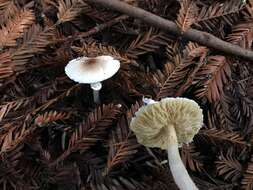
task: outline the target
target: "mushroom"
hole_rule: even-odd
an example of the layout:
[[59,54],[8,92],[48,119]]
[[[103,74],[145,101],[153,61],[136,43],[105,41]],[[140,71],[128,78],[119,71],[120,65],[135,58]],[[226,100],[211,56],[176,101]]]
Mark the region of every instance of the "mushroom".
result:
[[145,102],[149,102],[146,106],[142,106],[135,114],[130,123],[130,128],[135,134],[139,143],[145,146],[150,147],[156,147],[167,150],[168,154],[169,165],[174,179],[176,183],[181,190],[196,190],[198,189],[190,177],[180,157],[178,148],[184,143],[190,143],[193,139],[194,135],[198,133],[203,123],[203,117],[202,110],[195,101],[185,98],[178,98],[165,98],[158,102],[153,101],[145,99]]
[[101,82],[111,77],[119,70],[120,66],[120,62],[112,57],[110,56],[99,56],[97,57],[92,58],[84,57],[80,57],[72,60],[67,64],[65,68],[65,72],[68,77],[74,81],[79,83],[90,84],[90,86],[93,90],[94,103],[100,104],[99,91],[102,87],[102,86]]

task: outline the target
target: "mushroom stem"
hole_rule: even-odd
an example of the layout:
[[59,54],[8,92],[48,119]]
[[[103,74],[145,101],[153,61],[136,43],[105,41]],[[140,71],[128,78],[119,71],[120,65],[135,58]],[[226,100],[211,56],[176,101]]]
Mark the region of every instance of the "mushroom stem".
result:
[[190,177],[182,161],[179,153],[178,146],[177,144],[173,144],[168,147],[168,156],[170,169],[173,176],[175,182],[179,188],[181,190],[198,190],[198,189]]
[[172,141],[173,142],[169,145],[167,150],[169,163],[170,169],[173,176],[175,182],[179,188],[181,190],[198,190],[198,189],[190,177],[181,159],[178,148],[178,144],[177,140],[176,133],[174,126],[170,126],[169,129],[170,129],[169,134],[170,138]]
[[96,104],[100,104],[99,90],[93,90],[93,95],[94,101]]
[[93,90],[93,97],[94,101],[96,104],[100,104],[99,90],[102,88],[102,84],[99,82],[95,83],[91,83],[90,85]]

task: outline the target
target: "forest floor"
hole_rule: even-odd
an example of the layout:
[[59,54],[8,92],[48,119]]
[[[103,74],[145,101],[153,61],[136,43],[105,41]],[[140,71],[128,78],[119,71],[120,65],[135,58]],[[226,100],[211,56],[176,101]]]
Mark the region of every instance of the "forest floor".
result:
[[[253,153],[251,147],[253,143],[253,56],[252,48],[253,32],[253,1],[229,0],[83,0],[0,0],[0,189],[7,190],[117,190],[149,190],[178,189],[168,167],[166,151],[155,148],[147,148],[138,143],[134,133],[130,130],[129,125],[135,113],[143,104],[142,97],[148,97],[158,101],[166,97],[185,97],[196,101],[203,110],[204,123],[200,131],[189,145],[184,144],[180,150],[181,158],[190,175],[200,190],[235,190],[240,189],[253,190]],[[113,77],[102,82],[99,104],[94,103],[92,91],[89,84],[80,84],[69,79],[64,70],[69,61],[79,57],[94,57],[108,54],[120,62],[120,69]]]

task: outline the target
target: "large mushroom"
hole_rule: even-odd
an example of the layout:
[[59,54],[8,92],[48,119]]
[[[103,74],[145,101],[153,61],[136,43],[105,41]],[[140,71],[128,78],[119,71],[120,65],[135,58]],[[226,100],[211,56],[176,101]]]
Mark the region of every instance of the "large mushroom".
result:
[[120,62],[112,57],[110,56],[99,56],[97,57],[92,58],[84,57],[80,57],[72,60],[67,64],[65,68],[65,72],[68,77],[74,81],[79,83],[90,84],[90,85],[93,90],[94,103],[100,103],[99,92],[99,91],[102,87],[102,86],[101,82],[111,77],[119,70],[120,66]]
[[144,101],[149,105],[142,106],[135,114],[135,116],[130,123],[130,128],[135,134],[139,143],[145,146],[150,147],[156,147],[167,150],[168,154],[169,165],[174,179],[176,183],[181,190],[196,190],[198,189],[190,177],[180,157],[178,148],[184,143],[190,143],[193,139],[194,135],[199,131],[203,123],[203,117],[202,110],[195,101],[185,98],[181,98],[167,98],[163,99],[159,102],[150,101],[149,99]]

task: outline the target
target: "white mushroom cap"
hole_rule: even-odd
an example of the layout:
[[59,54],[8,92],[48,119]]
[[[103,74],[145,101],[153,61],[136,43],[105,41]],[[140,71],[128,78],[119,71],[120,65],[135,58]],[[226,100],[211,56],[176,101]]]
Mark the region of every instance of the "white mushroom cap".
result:
[[97,56],[99,57],[92,58],[84,57],[80,57],[76,59],[70,61],[65,68],[65,72],[68,77],[74,81],[80,83],[84,83],[88,84],[100,82],[107,79],[111,77],[118,71],[120,67],[120,63],[118,60],[114,60],[114,58],[110,56]]

